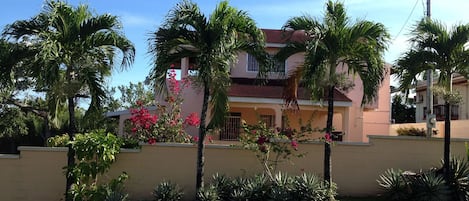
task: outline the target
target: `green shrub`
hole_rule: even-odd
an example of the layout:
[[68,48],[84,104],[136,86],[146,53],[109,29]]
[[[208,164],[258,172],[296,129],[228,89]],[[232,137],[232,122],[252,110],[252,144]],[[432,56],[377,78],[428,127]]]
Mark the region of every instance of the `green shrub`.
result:
[[403,171],[401,170],[387,169],[385,173],[379,176],[379,180],[377,180],[379,185],[384,191],[384,196],[387,200],[391,201],[408,200],[410,199],[410,195],[411,193],[409,188],[408,187],[408,182],[406,179],[403,175]]
[[308,174],[303,174],[294,178],[293,183],[292,200],[302,200],[306,201],[307,200],[314,201],[327,200],[331,195],[334,196],[336,195],[336,185],[331,185],[331,192],[319,176]]
[[399,136],[426,136],[426,130],[424,128],[406,127],[402,127],[404,128],[399,128],[395,131],[397,132]]
[[68,146],[70,139],[68,135],[69,134],[63,134],[61,135],[57,135],[53,137],[48,138],[47,141],[47,146],[50,147],[64,147]]
[[121,148],[132,149],[136,149],[141,148],[140,143],[139,145],[139,140],[134,138],[128,137],[121,137],[122,141],[123,144],[122,144]]
[[154,190],[153,194],[154,198],[153,200],[156,201],[178,201],[182,199],[183,193],[182,191],[177,185],[167,181],[163,181],[165,182],[160,183]]
[[410,188],[412,191],[413,197],[412,201],[438,201],[451,200],[451,192],[448,185],[447,186],[442,175],[437,174],[431,171],[414,176],[410,184]]
[[225,199],[220,199],[217,189],[212,185],[209,186],[204,188],[203,188],[198,191],[196,197],[197,195],[197,200],[202,201],[221,201]]
[[330,189],[323,183],[322,179],[314,175],[305,174],[298,176],[289,176],[283,173],[274,174],[274,181],[271,181],[265,174],[255,175],[254,177],[246,178],[241,178],[241,177],[233,179],[225,176],[214,175],[213,179],[213,183],[199,192],[198,196],[200,200],[256,200],[289,201],[305,200],[318,201],[329,200],[330,197],[336,195],[336,188],[334,183]]
[[[453,199],[456,200],[469,200],[469,163],[465,160],[460,159],[456,158],[452,158],[449,165],[450,169],[449,186],[452,192],[450,193],[453,195]],[[441,161],[441,166],[443,166],[443,161]]]
[[76,163],[74,166],[70,167],[72,176],[76,179],[76,182],[72,185],[70,193],[74,200],[105,200],[111,193],[122,189],[123,182],[129,177],[124,173],[107,184],[102,184],[98,183],[98,177],[106,173],[110,168],[120,150],[120,147],[122,143],[118,137],[110,133],[107,133],[103,130],[96,130],[89,133],[81,134],[76,134],[74,141],[70,142],[75,151]]
[[463,201],[469,200],[469,163],[464,160],[452,158],[450,162],[450,178],[446,181],[445,181],[442,168],[434,168],[424,172],[414,173],[405,172],[398,170],[389,169],[382,175],[380,175],[378,182],[380,186],[384,191],[384,197],[388,200],[393,201],[393,200],[426,201],[440,200]]

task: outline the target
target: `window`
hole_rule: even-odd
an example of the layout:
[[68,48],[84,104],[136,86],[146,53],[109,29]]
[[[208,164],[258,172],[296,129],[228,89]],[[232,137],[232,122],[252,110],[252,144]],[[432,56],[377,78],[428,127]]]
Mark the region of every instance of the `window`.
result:
[[[251,54],[247,54],[247,71],[253,72],[257,72],[259,69],[259,64],[255,57],[252,55]],[[270,59],[274,62],[271,72],[285,72],[285,61],[281,62],[273,58],[273,55],[270,55]]]
[[260,115],[260,120],[265,123],[267,128],[273,128],[274,126],[274,116],[272,115]]
[[230,115],[226,117],[224,126],[222,130],[220,132],[220,140],[238,140],[240,132],[241,126],[241,113],[230,113]]

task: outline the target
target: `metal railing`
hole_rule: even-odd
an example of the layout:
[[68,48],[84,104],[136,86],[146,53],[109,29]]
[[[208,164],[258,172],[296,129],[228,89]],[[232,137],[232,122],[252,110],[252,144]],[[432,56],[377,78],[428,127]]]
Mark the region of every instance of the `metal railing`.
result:
[[239,116],[228,116],[227,118],[226,116],[226,121],[224,127],[220,132],[220,140],[238,140],[241,129],[241,117]]

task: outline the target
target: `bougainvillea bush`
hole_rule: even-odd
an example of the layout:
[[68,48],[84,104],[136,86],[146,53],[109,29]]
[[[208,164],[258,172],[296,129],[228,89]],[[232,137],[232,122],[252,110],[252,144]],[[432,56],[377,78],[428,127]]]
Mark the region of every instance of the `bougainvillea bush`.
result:
[[311,131],[302,130],[300,131],[290,128],[268,128],[265,123],[260,120],[257,124],[249,125],[244,122],[241,124],[244,131],[240,136],[240,141],[244,148],[254,151],[266,174],[272,180],[274,180],[274,176],[278,163],[289,160],[292,157],[301,157],[305,154],[298,150],[298,143],[305,140],[304,138],[306,133]]
[[175,71],[171,70],[168,74],[168,94],[164,100],[166,104],[157,104],[157,110],[155,114],[152,114],[141,102],[137,102],[138,108],[131,109],[130,125],[126,129],[130,136],[151,144],[158,142],[168,142],[189,143],[195,140],[184,131],[189,126],[193,126],[197,127],[200,123],[200,119],[196,113],[192,113],[185,117],[181,116],[181,106],[183,101],[182,94],[182,89],[189,85],[189,79],[187,78],[180,81],[177,80]]

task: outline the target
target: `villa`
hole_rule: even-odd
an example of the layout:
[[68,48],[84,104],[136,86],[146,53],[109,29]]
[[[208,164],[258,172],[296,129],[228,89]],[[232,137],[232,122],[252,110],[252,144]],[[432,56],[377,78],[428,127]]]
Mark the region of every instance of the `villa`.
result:
[[[285,79],[289,73],[303,63],[303,54],[299,53],[289,57],[286,61],[277,63],[274,72],[270,72],[268,76],[268,83],[262,86],[256,85],[255,80],[259,66],[254,57],[242,51],[238,55],[238,62],[232,65],[231,72],[232,83],[229,93],[229,115],[226,119],[225,127],[212,139],[223,141],[237,140],[241,130],[240,126],[243,119],[247,124],[254,124],[260,120],[270,127],[284,127],[299,128],[310,122],[312,128],[324,128],[326,124],[327,110],[327,102],[312,101],[306,89],[300,87],[298,91],[298,101],[299,111],[294,112],[286,109],[283,97],[283,87]],[[374,103],[362,106],[362,79],[350,77],[354,83],[354,88],[349,91],[334,90],[334,114],[333,125],[335,133],[334,139],[339,141],[356,142],[368,142],[368,135],[389,135],[390,121],[390,80],[389,71],[390,65],[386,64],[387,73],[379,90],[379,94]],[[202,105],[202,94],[200,90],[189,87],[184,90],[183,97],[185,101],[182,106],[183,116],[195,112],[200,113]],[[267,52],[273,55],[281,48],[285,46],[286,40],[282,30],[263,29],[266,37],[266,44]],[[178,70],[181,78],[194,75],[196,70],[190,68],[193,62],[191,58],[184,58],[174,64],[174,68]],[[119,133],[123,133],[124,121],[130,117],[129,111],[121,111],[108,114],[115,117],[119,116]],[[188,132],[192,135],[197,135],[197,128],[189,128]],[[322,136],[321,132],[317,132],[311,137],[316,138]],[[297,34],[293,35],[293,39],[303,37]],[[339,67],[338,70],[346,70]]]

